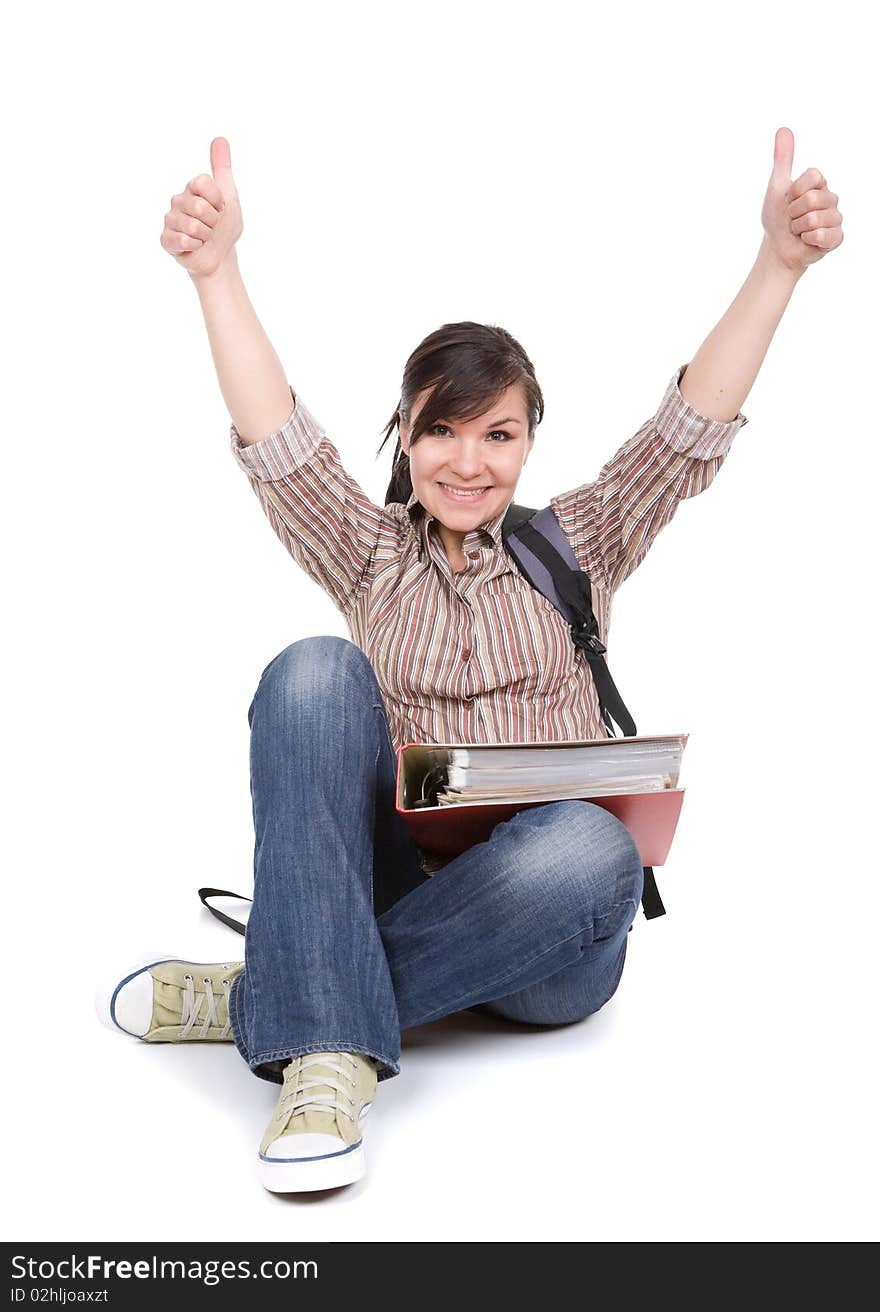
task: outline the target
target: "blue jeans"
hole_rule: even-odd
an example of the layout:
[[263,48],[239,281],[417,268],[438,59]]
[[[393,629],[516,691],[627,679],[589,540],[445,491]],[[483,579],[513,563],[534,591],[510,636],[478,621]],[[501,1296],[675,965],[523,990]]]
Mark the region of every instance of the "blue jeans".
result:
[[286,1060],[305,1052],[345,1050],[374,1056],[379,1081],[399,1074],[400,1031],[471,1008],[519,1022],[555,1025],[574,1022],[598,1010],[615,992],[623,970],[628,933],[641,899],[643,872],[639,850],[624,824],[597,804],[566,799],[527,808],[496,825],[489,839],[471,847],[430,876],[421,869],[416,844],[395,808],[396,758],[380,690],[367,656],[349,639],[326,635],[302,639],[285,648],[264,670],[249,710],[252,805],[255,831],[255,887],[245,940],[245,968],[233,982],[229,1009],[235,1045],[256,1076],[280,1084]]

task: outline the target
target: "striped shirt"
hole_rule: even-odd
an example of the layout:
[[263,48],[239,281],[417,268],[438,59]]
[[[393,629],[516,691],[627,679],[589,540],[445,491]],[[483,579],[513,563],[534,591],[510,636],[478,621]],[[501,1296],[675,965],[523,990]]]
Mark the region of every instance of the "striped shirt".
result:
[[[369,658],[380,688],[395,749],[406,743],[574,740],[607,737],[588,660],[573,643],[569,623],[520,573],[500,538],[504,511],[465,534],[461,548],[468,567],[454,573],[433,518],[413,494],[407,503],[374,504],[343,466],[336,447],[299,396],[290,391],[294,409],[282,428],[247,446],[233,424],[230,436],[233,455],[247,476],[274,531],[294,560],[328,593],[345,618],[353,640]],[[705,491],[724,461],[737,430],[749,421],[742,412],[729,422],[709,419],[684,400],[678,387],[686,363],[672,376],[657,411],[602,467],[597,478],[552,497],[550,502],[579,564],[589,572],[599,636],[607,648],[612,596],[641,561],[682,500]]]

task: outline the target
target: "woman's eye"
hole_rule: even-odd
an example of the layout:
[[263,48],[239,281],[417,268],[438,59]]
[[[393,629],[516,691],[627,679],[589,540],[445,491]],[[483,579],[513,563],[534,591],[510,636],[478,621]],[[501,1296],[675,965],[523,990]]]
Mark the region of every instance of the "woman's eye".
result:
[[[511,435],[505,430],[493,430],[489,435],[490,437],[499,436],[505,441],[513,440]],[[431,435],[436,434],[438,430],[449,431],[448,426],[441,424],[436,424],[430,429]]]

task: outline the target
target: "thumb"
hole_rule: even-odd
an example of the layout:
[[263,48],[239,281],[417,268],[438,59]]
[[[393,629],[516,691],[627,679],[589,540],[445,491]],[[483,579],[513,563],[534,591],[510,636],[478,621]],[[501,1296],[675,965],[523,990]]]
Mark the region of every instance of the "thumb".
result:
[[794,136],[789,128],[782,127],[776,132],[774,148],[773,181],[788,189],[792,180],[792,174],[794,147]]
[[232,174],[230,149],[228,141],[225,137],[217,137],[212,140],[210,147],[210,154],[212,173],[224,195],[235,192],[235,186]]

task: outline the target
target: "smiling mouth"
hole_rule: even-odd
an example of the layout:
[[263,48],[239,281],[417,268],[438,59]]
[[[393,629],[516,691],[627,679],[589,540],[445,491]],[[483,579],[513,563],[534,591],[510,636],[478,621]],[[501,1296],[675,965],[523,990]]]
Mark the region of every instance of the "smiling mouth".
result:
[[479,488],[469,489],[458,489],[453,486],[438,482],[438,486],[449,495],[459,500],[477,499],[486,493],[491,489],[492,485],[487,485]]

